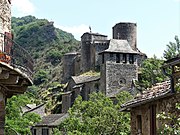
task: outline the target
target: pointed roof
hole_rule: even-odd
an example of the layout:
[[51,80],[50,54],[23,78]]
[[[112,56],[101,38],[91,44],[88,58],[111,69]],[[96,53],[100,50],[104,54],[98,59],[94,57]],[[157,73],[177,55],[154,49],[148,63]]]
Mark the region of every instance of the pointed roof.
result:
[[112,39],[111,39],[109,44],[109,48],[102,52],[100,53],[107,52],[112,52],[121,53],[125,53],[138,54],[138,52],[133,50],[129,44],[127,40]]

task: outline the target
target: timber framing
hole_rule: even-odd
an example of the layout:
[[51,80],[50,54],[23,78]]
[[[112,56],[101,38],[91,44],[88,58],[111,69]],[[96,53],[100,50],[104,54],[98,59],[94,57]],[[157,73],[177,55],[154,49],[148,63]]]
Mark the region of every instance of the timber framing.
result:
[[4,91],[2,92],[7,94],[5,94],[7,98],[11,97],[13,95],[19,94],[23,94],[26,90],[28,86],[32,85],[32,81],[26,74],[22,72],[18,69],[11,66],[3,62],[0,62],[0,81],[1,91]]

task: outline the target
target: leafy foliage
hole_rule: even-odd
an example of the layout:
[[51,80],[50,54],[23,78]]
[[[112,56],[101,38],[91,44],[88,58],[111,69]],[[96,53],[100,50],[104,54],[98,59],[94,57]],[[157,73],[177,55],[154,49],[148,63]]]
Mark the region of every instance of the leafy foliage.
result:
[[159,59],[155,56],[153,58],[149,58],[143,61],[143,63],[141,69],[141,74],[139,76],[138,84],[140,87],[140,89],[144,89],[150,87],[156,83],[164,81],[166,78],[166,76],[162,73],[161,68],[164,62],[163,60]]
[[6,107],[6,127],[5,125],[6,134],[11,134],[13,129],[14,133],[15,132],[22,134],[30,134],[30,130],[29,126],[31,126],[35,123],[39,121],[40,121],[40,116],[34,113],[27,113],[23,115],[22,112],[21,107],[25,106],[26,104],[31,103],[31,98],[29,98],[25,93],[24,95],[14,96],[12,98],[8,99]]
[[180,54],[180,39],[179,41],[178,36],[175,36],[175,41],[177,42],[173,43],[175,42],[169,42],[169,44],[167,46],[167,50],[164,51],[164,55],[163,53],[165,59],[167,59],[167,60],[172,58],[175,57]]
[[[82,135],[90,135],[94,134],[99,135],[103,134],[114,135],[126,135],[130,134],[130,126],[129,121],[130,123],[130,118],[128,113],[119,112],[119,104],[115,105],[113,104],[112,100],[101,93],[92,93],[89,100],[87,101],[82,101],[82,97],[79,96],[75,101],[74,105],[73,106],[69,111],[69,118],[66,119],[60,126],[61,130],[66,132],[71,135],[71,134]],[[123,100],[127,97],[124,96],[130,97],[130,95],[126,92],[122,92],[120,95],[124,98],[116,98],[122,100],[118,103],[122,103],[126,101],[127,100]]]

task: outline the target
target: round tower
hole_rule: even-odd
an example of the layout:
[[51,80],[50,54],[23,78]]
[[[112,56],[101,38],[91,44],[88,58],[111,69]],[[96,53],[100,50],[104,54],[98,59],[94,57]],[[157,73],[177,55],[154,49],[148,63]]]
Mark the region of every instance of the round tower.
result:
[[136,23],[130,23],[123,22],[121,23],[116,24],[113,28],[113,39],[127,40],[132,48],[133,50],[137,50],[136,47],[136,40],[137,36],[136,31],[137,26]]

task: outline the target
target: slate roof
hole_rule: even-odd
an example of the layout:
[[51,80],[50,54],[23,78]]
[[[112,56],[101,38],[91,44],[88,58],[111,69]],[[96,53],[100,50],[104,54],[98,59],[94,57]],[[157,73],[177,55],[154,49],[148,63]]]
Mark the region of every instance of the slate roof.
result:
[[101,79],[100,78],[99,74],[98,76],[89,76],[85,75],[81,75],[79,76],[72,76],[73,81],[74,79],[75,84],[80,84],[93,81]]
[[[31,107],[33,107],[23,113],[26,113],[31,112],[39,108],[44,105],[45,105],[45,103],[41,103],[43,104],[40,104],[34,107],[31,105]],[[27,106],[27,105],[26,104],[26,106]]]
[[138,54],[138,52],[133,50],[129,44],[127,40],[121,40],[115,39],[111,39],[109,44],[109,48],[102,52],[101,53],[106,52],[110,52],[125,53]]
[[84,33],[81,37],[81,38],[86,34],[95,35],[96,36],[100,36],[107,37],[107,35],[99,34],[101,33],[95,33],[88,32]]
[[51,114],[47,116],[44,116],[42,119],[42,121],[36,124],[35,127],[55,127],[59,125],[64,119],[68,117],[68,116],[67,112],[66,114],[62,113],[63,114]]
[[147,91],[145,91],[141,94],[137,96],[133,99],[121,105],[121,111],[129,110],[130,108],[138,106],[142,104],[144,104],[152,101],[157,100],[161,98],[163,98],[171,95],[174,93],[171,93],[170,82],[171,81],[164,81],[166,82],[158,83],[154,86],[151,88],[147,89]]

